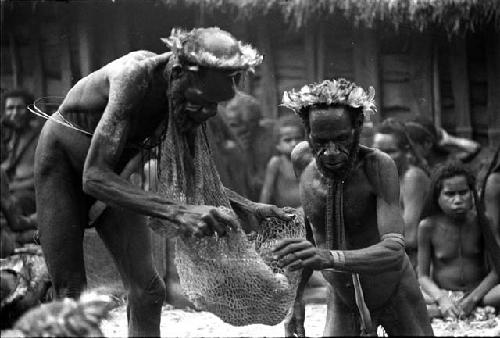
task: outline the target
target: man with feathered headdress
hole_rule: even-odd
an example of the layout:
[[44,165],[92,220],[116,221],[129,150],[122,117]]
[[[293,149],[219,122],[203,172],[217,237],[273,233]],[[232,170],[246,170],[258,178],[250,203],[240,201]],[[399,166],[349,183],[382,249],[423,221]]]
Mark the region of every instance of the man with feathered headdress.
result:
[[300,181],[301,200],[305,213],[309,236],[308,240],[292,239],[283,240],[273,249],[281,266],[293,270],[303,268],[303,280],[298,289],[296,301],[285,324],[286,335],[304,335],[304,307],[302,297],[303,287],[313,270],[321,270],[329,286],[327,321],[324,332],[325,336],[347,336],[361,333],[373,335],[378,324],[382,325],[389,335],[432,335],[432,330],[416,278],[404,250],[403,221],[399,207],[399,190],[397,170],[393,160],[387,155],[377,150],[358,145],[364,117],[375,110],[373,87],[369,92],[344,79],[329,80],[305,86],[299,91],[284,92],[283,102],[285,106],[294,110],[303,120],[308,140],[298,144],[292,152],[292,160],[295,172]]
[[[230,226],[236,226],[235,218],[220,208],[195,202],[196,191],[204,187],[189,180],[202,170],[192,160],[195,145],[199,144],[204,121],[216,114],[217,102],[229,100],[234,94],[234,87],[242,72],[252,70],[261,63],[262,57],[255,49],[237,40],[230,34],[218,28],[200,28],[189,31],[175,30],[164,41],[172,51],[159,55],[146,51],[132,52],[108,64],[77,82],[67,95],[56,113],[52,115],[42,130],[36,154],[36,189],[41,243],[57,297],[78,297],[86,283],[82,243],[84,230],[89,224],[94,226],[113,256],[128,291],[129,335],[158,336],[161,308],[165,293],[165,287],[152,262],[150,235],[145,216],[155,217],[161,225],[187,237],[196,236],[224,235]],[[180,198],[144,190],[126,180],[158,145],[162,145],[160,154],[179,165],[168,173],[179,188]],[[250,211],[259,217],[274,215],[289,218],[282,211],[273,206],[253,203],[227,190],[231,204]],[[172,130],[184,139],[183,153],[179,153],[175,138],[166,138],[167,130]]]

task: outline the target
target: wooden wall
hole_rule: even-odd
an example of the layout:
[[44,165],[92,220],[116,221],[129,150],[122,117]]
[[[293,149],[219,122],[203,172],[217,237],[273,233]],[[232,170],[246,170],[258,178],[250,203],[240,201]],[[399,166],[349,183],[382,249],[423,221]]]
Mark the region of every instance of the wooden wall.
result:
[[277,11],[247,20],[227,20],[230,14],[207,11],[200,7],[167,7],[155,2],[138,3],[88,2],[43,2],[34,7],[31,3],[18,3],[7,7],[1,41],[1,86],[3,90],[19,86],[32,90],[36,96],[62,96],[77,80],[110,61],[132,50],[145,49],[160,53],[166,50],[159,38],[168,35],[172,27],[218,26],[253,44],[265,55],[264,64],[240,86],[260,99],[264,116],[273,119],[285,112],[279,105],[283,91],[300,87],[306,83],[334,77],[345,77],[365,87],[372,86],[376,89],[379,112],[374,121],[391,116],[407,119],[418,113],[427,116],[453,133],[474,138],[485,144],[498,144],[500,136],[500,79],[499,34],[492,29],[451,39],[441,33],[420,33],[401,26],[396,32],[392,25],[378,22],[374,28],[356,27],[339,13],[318,19],[299,29],[290,26]]

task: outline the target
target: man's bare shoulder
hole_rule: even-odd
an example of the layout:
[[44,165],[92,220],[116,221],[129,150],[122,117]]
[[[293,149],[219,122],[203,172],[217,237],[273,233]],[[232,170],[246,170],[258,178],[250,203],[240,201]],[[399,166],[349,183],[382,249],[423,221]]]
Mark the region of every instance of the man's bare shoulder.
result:
[[127,54],[111,62],[101,69],[111,78],[116,77],[134,77],[147,75],[152,69],[153,64],[153,60],[157,59],[159,55],[155,53],[148,51],[143,50],[139,51],[134,51]]
[[404,182],[407,187],[410,186],[418,187],[420,189],[427,190],[427,189],[430,184],[430,179],[426,173],[420,168],[416,166],[410,165],[409,167],[404,174],[403,178]]
[[296,175],[300,175],[307,166],[313,159],[313,155],[308,142],[307,141],[303,141],[296,145],[291,154],[291,159],[293,166]]
[[377,149],[360,146],[359,155],[360,160],[364,166],[365,173],[368,179],[377,193],[390,193],[391,197],[396,191],[393,189],[397,189],[397,196],[399,196],[399,184],[396,166],[393,160],[385,153]]

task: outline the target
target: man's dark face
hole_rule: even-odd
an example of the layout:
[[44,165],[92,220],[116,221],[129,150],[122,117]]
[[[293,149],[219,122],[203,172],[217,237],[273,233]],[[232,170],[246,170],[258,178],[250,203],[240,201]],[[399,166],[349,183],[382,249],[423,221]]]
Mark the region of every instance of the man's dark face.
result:
[[336,173],[344,169],[349,160],[350,149],[354,140],[354,128],[346,108],[342,107],[334,107],[336,108],[313,109],[309,114],[310,133],[309,138],[318,167],[322,171],[328,173]]
[[202,67],[197,71],[191,71],[190,78],[190,85],[186,90],[184,95],[187,102],[186,107],[186,112],[191,120],[198,124],[203,122],[217,113],[217,104],[231,99],[235,93],[235,82],[239,74],[238,72],[212,69]]
[[4,121],[5,125],[14,129],[18,130],[22,129],[26,127],[31,117],[30,113],[27,108],[27,104],[23,97],[8,97],[5,101],[5,112]]

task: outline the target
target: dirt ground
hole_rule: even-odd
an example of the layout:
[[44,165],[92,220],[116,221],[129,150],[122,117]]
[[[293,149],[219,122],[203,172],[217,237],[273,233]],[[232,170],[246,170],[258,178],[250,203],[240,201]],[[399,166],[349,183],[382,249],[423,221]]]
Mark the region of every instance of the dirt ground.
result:
[[[162,310],[161,337],[276,337],[285,335],[282,322],[276,326],[252,325],[241,327],[235,327],[223,322],[217,317],[211,313],[188,310],[175,309],[167,304]],[[500,336],[500,315],[495,318],[480,322],[446,322],[434,320],[432,324],[436,336]],[[326,304],[307,304],[306,309],[306,316],[305,327],[307,336],[314,337],[322,336],[326,313]],[[108,337],[123,337],[127,335],[125,306],[121,306],[112,312],[111,318],[103,323],[103,332]]]

